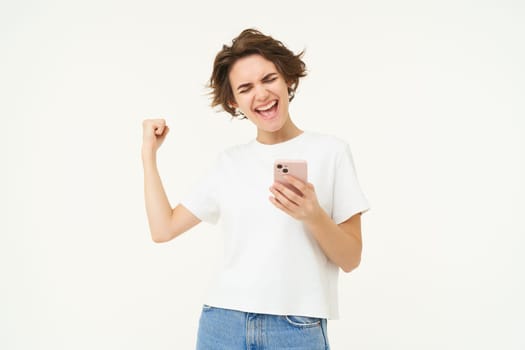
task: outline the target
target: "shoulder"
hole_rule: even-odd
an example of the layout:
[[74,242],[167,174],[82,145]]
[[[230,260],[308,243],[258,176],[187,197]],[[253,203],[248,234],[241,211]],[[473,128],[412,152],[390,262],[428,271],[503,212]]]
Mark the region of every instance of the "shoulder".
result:
[[318,147],[324,147],[325,150],[329,150],[333,152],[343,152],[349,147],[347,141],[337,136],[318,132],[309,131],[305,131],[308,137],[308,143],[313,146]]

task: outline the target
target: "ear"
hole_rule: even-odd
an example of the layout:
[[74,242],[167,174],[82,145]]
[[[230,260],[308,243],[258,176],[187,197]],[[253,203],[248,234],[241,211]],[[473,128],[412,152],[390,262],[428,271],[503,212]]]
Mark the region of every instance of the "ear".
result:
[[290,82],[285,83],[287,84],[287,90],[289,94],[290,94],[290,93],[292,89],[293,84],[294,83]]
[[234,108],[238,108],[238,104],[234,101],[230,101],[228,104],[233,108],[236,109]]

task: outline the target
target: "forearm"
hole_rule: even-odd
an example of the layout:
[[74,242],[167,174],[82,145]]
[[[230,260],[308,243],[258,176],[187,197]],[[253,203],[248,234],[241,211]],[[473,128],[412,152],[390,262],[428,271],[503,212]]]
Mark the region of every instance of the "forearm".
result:
[[306,227],[316,240],[327,257],[335,264],[342,268],[344,272],[349,272],[357,267],[361,261],[362,244],[361,240],[357,238],[361,235],[346,232],[332,220],[324,210],[321,210],[317,217],[310,221],[305,221]]
[[169,234],[168,230],[170,221],[172,216],[172,209],[166,194],[158,171],[155,152],[142,151],[142,158],[144,170],[144,190],[145,204],[151,236],[154,241],[159,242],[165,241],[169,239]]

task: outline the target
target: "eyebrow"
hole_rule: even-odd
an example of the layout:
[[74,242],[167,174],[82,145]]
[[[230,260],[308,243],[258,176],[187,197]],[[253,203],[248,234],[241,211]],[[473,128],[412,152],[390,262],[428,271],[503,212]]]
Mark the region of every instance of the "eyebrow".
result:
[[[265,75],[262,79],[262,81],[272,78],[272,77],[277,75],[276,71]],[[240,84],[237,88],[237,91],[243,88],[244,88],[248,87],[252,85],[251,83],[242,83],[244,84]]]

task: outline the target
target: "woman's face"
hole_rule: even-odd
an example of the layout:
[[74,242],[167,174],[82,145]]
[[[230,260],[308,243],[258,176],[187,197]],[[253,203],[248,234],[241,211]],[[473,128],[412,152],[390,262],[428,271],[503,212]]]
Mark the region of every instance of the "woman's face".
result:
[[280,130],[289,118],[288,107],[289,103],[288,86],[283,77],[277,70],[273,62],[267,60],[260,55],[254,54],[237,60],[234,64],[229,74],[230,82],[235,100],[232,105],[240,110],[251,121],[255,124],[259,131],[268,132],[274,132]]

